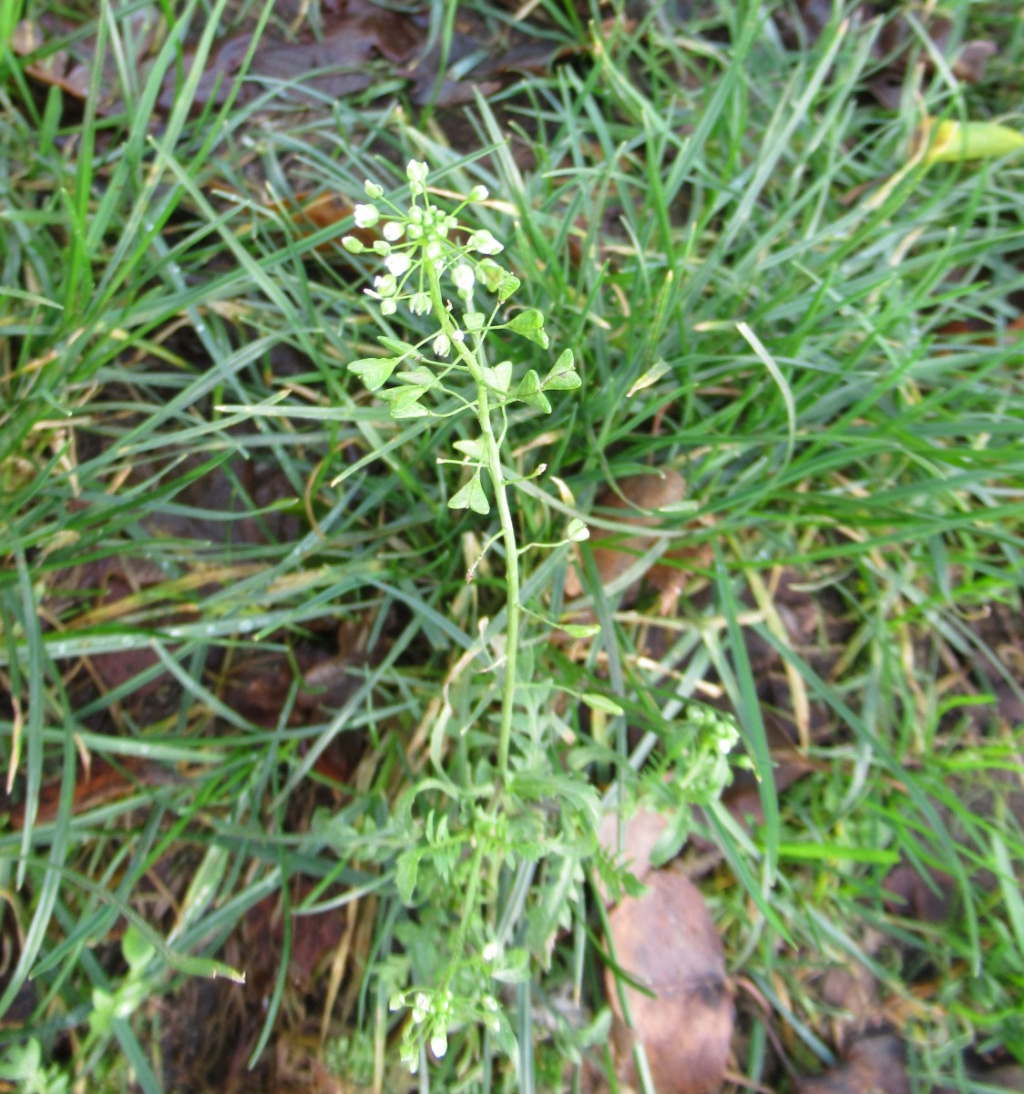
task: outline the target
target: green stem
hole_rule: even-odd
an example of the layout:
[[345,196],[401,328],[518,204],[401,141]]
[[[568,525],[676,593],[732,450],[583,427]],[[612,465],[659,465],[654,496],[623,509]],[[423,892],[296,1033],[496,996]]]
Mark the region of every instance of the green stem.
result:
[[484,443],[486,465],[494,490],[505,549],[506,565],[507,622],[506,628],[505,672],[503,685],[498,757],[499,776],[503,782],[507,774],[516,678],[516,668],[520,614],[520,585],[516,534],[508,499],[507,485],[502,471],[500,450],[492,428],[489,396],[482,365],[464,341],[457,341],[452,337],[456,329],[450,314],[444,306],[439,274],[427,259],[424,264],[428,274],[429,294],[443,332],[447,335],[470,373],[477,389],[476,412]]

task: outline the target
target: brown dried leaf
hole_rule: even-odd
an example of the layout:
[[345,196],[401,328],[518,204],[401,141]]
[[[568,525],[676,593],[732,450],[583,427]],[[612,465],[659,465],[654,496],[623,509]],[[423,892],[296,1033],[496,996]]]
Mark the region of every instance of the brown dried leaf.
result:
[[733,1023],[733,1003],[726,977],[722,944],[700,892],[683,874],[662,870],[648,877],[649,891],[639,898],[627,898],[608,916],[616,960],[628,974],[655,994],[656,999],[624,985],[634,1029],[627,1030],[623,1021],[618,984],[611,968],[606,973],[606,985],[623,1051],[620,1056],[623,1080],[635,1086],[636,1077],[628,1042],[631,1036],[643,1042],[656,1089],[662,1094],[704,1094],[720,1085],[727,1064]]
[[[930,53],[949,54],[953,28],[949,19],[939,15],[921,15],[916,25],[900,13],[884,22],[872,48],[872,56],[882,62],[885,66],[865,85],[881,105],[894,111],[899,108],[907,68],[912,56],[912,47],[919,44],[919,28],[930,39],[930,51],[922,49],[921,63],[928,73],[937,69]],[[833,18],[832,0],[797,0],[795,17],[782,7],[773,14],[784,41],[789,48],[806,48],[817,40]],[[968,83],[978,83],[983,79],[988,59],[999,50],[991,40],[977,39],[965,43],[955,59],[950,59],[950,68],[956,77]],[[885,12],[880,5],[864,4],[858,6],[852,14],[863,27]]]
[[831,1019],[832,1039],[839,1050],[861,1034],[880,1018],[878,981],[865,965],[852,961],[848,964],[834,965],[827,969],[822,978],[819,989],[822,1000],[838,1013]]
[[[72,814],[79,814],[131,795],[148,786],[170,785],[181,781],[181,777],[174,772],[151,760],[125,756],[116,767],[99,758],[93,759],[88,770],[80,773],[74,790]],[[61,790],[61,779],[42,785],[34,824],[52,823],[58,815]],[[10,825],[15,829],[21,829],[24,823],[24,804],[7,806],[7,795],[0,790],[0,811],[9,810]]]
[[852,1045],[844,1063],[821,1076],[798,1081],[797,1094],[910,1094],[911,1088],[905,1065],[905,1054],[902,1042],[894,1035],[882,1034],[863,1038]]
[[[600,511],[610,509],[624,512],[623,527],[657,527],[666,519],[657,512],[684,501],[687,483],[681,474],[671,468],[625,477],[599,495],[595,504],[595,515],[605,515]],[[627,536],[618,539],[615,546],[603,547],[595,546],[593,550],[594,561],[603,585],[607,586],[626,573],[656,541],[650,535]],[[658,562],[648,570],[643,578],[660,593],[663,601],[667,603],[677,598],[686,580],[684,569]],[[678,548],[667,551],[663,557],[667,560],[693,560],[699,565],[707,564],[708,548],[703,545],[697,548]],[[577,570],[570,567],[565,586],[566,595],[572,599],[584,591]],[[594,540],[614,537],[615,533],[594,529],[592,535]],[[625,593],[625,601],[634,600],[641,583],[637,582]]]
[[[411,19],[363,0],[349,0],[343,12],[327,21],[326,34],[320,39],[305,38],[295,42],[282,42],[265,35],[257,44],[243,84],[236,93],[239,102],[249,102],[265,92],[267,81],[289,84],[287,94],[312,104],[321,99],[334,99],[361,92],[381,78],[369,63],[378,56],[398,66],[410,62],[424,36]],[[195,97],[197,108],[211,101],[221,105],[233,90],[252,42],[252,34],[239,34],[223,42],[209,59],[199,80]],[[181,76],[175,70],[169,71],[157,104],[166,111],[174,105]],[[186,58],[186,73],[194,62],[194,53]]]
[[[659,838],[669,823],[665,816],[651,809],[641,808],[624,822],[621,845],[619,839],[619,817],[617,812],[610,812],[603,815],[598,830],[598,840],[607,853],[617,861],[623,862],[639,880],[644,881],[652,869],[650,856]],[[607,903],[609,895],[602,891],[602,897]]]
[[891,913],[926,923],[940,923],[948,920],[954,907],[956,883],[952,877],[939,871],[933,871],[930,879],[925,879],[910,863],[901,863],[889,872],[882,886],[887,894],[886,907]]
[[975,39],[964,44],[959,55],[952,65],[953,74],[959,79],[967,83],[974,84],[980,83],[984,77],[988,60],[998,52],[998,48],[995,43],[987,39]]

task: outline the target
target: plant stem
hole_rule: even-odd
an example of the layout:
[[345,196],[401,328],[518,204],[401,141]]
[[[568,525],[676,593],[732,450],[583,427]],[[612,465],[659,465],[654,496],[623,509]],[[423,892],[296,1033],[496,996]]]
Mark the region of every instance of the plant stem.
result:
[[484,378],[483,367],[467,344],[452,337],[457,328],[444,305],[438,273],[428,258],[424,264],[427,271],[430,299],[441,326],[470,372],[477,389],[476,412],[484,443],[486,465],[494,490],[506,555],[506,614],[505,674],[503,685],[498,757],[499,778],[503,781],[507,773],[516,678],[516,668],[520,614],[520,585],[516,534],[507,494],[507,485],[503,475],[500,450],[492,428],[488,389]]

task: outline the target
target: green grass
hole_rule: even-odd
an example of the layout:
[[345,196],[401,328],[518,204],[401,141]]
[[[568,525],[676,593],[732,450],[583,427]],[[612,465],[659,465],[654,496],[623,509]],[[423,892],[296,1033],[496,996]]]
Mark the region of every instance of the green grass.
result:
[[[367,96],[303,116],[273,97],[192,107],[201,67],[182,66],[172,28],[187,29],[201,56],[240,16],[237,4],[161,5],[168,32],[148,74],[133,62],[127,5],[104,3],[94,24],[74,19],[109,62],[124,109],[109,117],[29,78],[8,45],[19,13],[37,19],[47,4],[4,5],[0,17],[0,560],[0,745],[25,822],[0,833],[3,969],[0,1011],[22,1016],[0,1038],[35,1037],[52,1069],[98,1090],[163,1090],[161,1050],[186,978],[239,968],[245,916],[280,895],[282,927],[245,1048],[264,1083],[277,1039],[322,1021],[285,973],[303,913],[356,903],[351,952],[325,1041],[363,1085],[384,1090],[401,1086],[388,992],[431,975],[430,940],[452,932],[460,894],[454,882],[414,915],[397,898],[395,868],[416,827],[397,803],[426,774],[471,789],[494,746],[495,681],[485,673],[456,675],[449,724],[438,721],[444,680],[503,609],[502,554],[493,548],[468,586],[464,574],[497,523],[447,509],[458,472],[436,460],[469,434],[464,419],[394,421],[344,368],[386,336],[429,333],[370,311],[361,290],[375,269],[337,247],[345,223],[313,230],[291,216],[305,191],[360,201],[365,177],[400,191],[407,158],[429,160],[437,186],[463,193],[481,182],[496,200],[478,219],[504,242],[525,303],[544,310],[553,348],[573,348],[584,389],[553,401],[552,416],[512,412],[508,450],[515,473],[548,472],[517,495],[520,542],[561,540],[567,517],[588,517],[602,486],[655,463],[683,471],[694,509],[667,517],[651,547],[707,546],[654,665],[641,646],[652,599],[623,607],[584,565],[585,594],[603,629],[579,662],[535,628],[526,644],[537,676],[615,697],[628,716],[589,724],[573,703],[554,710],[598,760],[573,769],[604,791],[674,735],[687,702],[715,691],[737,719],[758,780],[764,823],[748,833],[718,806],[701,823],[725,857],[705,886],[734,973],[755,986],[769,1008],[746,1007],[744,1075],[776,1083],[769,1044],[781,1033],[799,1071],[821,1068],[831,1052],[829,1017],[812,976],[835,962],[868,961],[919,1076],[970,1088],[961,1052],[1024,1054],[1021,764],[1019,659],[1024,498],[1022,344],[1007,335],[1023,291],[1022,159],[938,166],[882,188],[905,164],[922,103],[930,114],[1017,126],[1024,39],[1012,6],[951,5],[957,35],[992,35],[1002,46],[983,85],[965,88],[909,67],[902,111],[886,113],[865,94],[875,27],[836,21],[803,51],[787,51],[757,8],[723,2],[684,22],[661,4],[634,21],[543,2],[543,35],[583,52],[468,107],[454,148],[443,109],[427,120]],[[521,1089],[549,1089],[605,1007],[580,881],[567,882],[552,859],[496,879],[495,927],[521,941],[549,905],[580,913],[532,981],[506,989],[502,1007],[527,1054]],[[516,1089],[514,1073],[472,1021],[419,1080],[425,1089]],[[881,883],[895,859],[951,876],[960,908],[948,925],[927,924],[886,910]],[[311,657],[327,660],[340,622],[362,633],[358,651],[340,650],[346,689],[324,709],[300,705],[300,682]],[[769,729],[812,714],[799,747],[815,772],[776,794]],[[85,757],[134,773],[143,785],[119,798],[72,808]],[[567,554],[529,557],[525,594],[560,611]],[[543,713],[520,712],[517,753],[542,765],[564,749]],[[784,567],[817,614],[798,642],[774,591]],[[183,79],[170,115],[152,117],[165,71]],[[581,998],[584,1029],[558,1028],[561,999]],[[544,369],[548,356],[509,341],[518,363]],[[324,766],[360,733],[355,766]],[[57,782],[55,810],[37,816],[42,788]],[[955,321],[978,321],[980,337],[951,333]],[[756,657],[772,649],[770,695]],[[273,680],[269,704],[256,703],[258,681]]]

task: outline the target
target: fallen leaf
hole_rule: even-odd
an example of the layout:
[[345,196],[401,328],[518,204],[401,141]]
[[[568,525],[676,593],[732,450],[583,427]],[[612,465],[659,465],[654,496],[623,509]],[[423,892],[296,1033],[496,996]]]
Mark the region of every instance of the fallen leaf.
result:
[[[183,778],[173,771],[152,760],[124,756],[116,767],[99,758],[93,758],[88,771],[81,772],[74,790],[72,814],[77,815],[132,795],[147,787],[178,784]],[[61,779],[46,783],[41,787],[37,814],[34,819],[35,825],[52,823],[58,814],[61,791]],[[21,829],[24,823],[24,805],[20,803],[8,806],[6,794],[0,791],[0,810],[7,810],[12,829]]]
[[961,162],[997,158],[1017,152],[1024,148],[1024,134],[1007,126],[992,122],[960,122],[952,120],[943,120],[934,125],[929,146],[921,161],[926,165],[943,162]]
[[955,881],[949,875],[939,871],[933,871],[930,878],[924,878],[910,863],[901,863],[888,873],[883,883],[883,889],[886,894],[885,906],[890,913],[920,922],[933,924],[946,922],[952,913],[955,896]]
[[862,1035],[878,1017],[879,1011],[878,983],[871,971],[861,963],[851,961],[847,964],[831,966],[822,977],[819,990],[822,1001],[838,1013],[831,1020],[833,1042],[841,1049],[854,1038]]
[[[657,527],[665,521],[665,511],[684,502],[687,484],[680,473],[670,468],[622,478],[600,494],[595,503],[595,515],[606,515],[602,510],[625,511],[624,531],[631,527]],[[617,538],[615,545],[607,547],[595,546],[593,550],[594,563],[603,585],[609,586],[633,567],[638,557],[649,551],[656,541],[651,535],[628,535]],[[687,570],[658,561],[642,576],[660,595],[666,611],[678,597],[686,582]],[[709,555],[708,545],[693,548],[672,548],[663,555],[664,560],[691,561],[699,565],[706,565]],[[574,598],[582,594],[583,588],[578,572],[582,563],[578,561],[568,572],[565,585],[565,596]],[[592,542],[612,538],[616,533],[595,527],[591,527]],[[643,581],[636,581],[625,591],[624,599],[627,603],[635,598]]]
[[[208,59],[197,85],[194,101],[196,109],[209,103],[222,104],[233,91],[241,103],[251,102],[274,86],[284,95],[310,105],[362,92],[382,77],[372,64],[376,57],[398,66],[410,62],[424,35],[410,18],[363,0],[349,0],[343,12],[325,21],[327,33],[320,38],[303,37],[293,42],[276,40],[266,33],[254,48],[241,87],[235,88],[252,45],[252,34],[240,34],[225,40]],[[188,54],[181,72],[173,67],[166,76],[157,105],[163,110],[170,111],[178,97],[180,88],[195,60],[194,54]]]
[[852,1044],[843,1064],[820,1076],[801,1080],[797,1084],[797,1094],[910,1094],[911,1087],[905,1064],[905,1050],[899,1038],[890,1034],[880,1034],[860,1039]]
[[[950,57],[954,26],[945,16],[915,12],[914,23],[902,14],[892,15],[885,6],[862,3],[849,13],[866,33],[873,32],[872,24],[883,21],[872,45],[871,56],[883,66],[866,82],[866,88],[883,107],[892,110],[899,110],[908,64],[919,63],[929,75],[937,70],[934,56],[945,56],[955,77],[968,83],[978,83],[983,79],[988,58],[998,52],[996,44],[989,39],[975,39],[964,44],[954,58]],[[832,0],[797,0],[794,14],[788,6],[781,6],[772,14],[787,48],[805,50],[816,41],[835,16]],[[928,36],[928,48],[921,48],[919,62],[912,48],[921,45],[920,35]]]
[[733,1003],[726,976],[722,944],[700,892],[682,873],[658,870],[648,878],[648,891],[639,898],[626,897],[608,917],[616,962],[632,978],[654,993],[654,998],[624,984],[621,989],[627,999],[633,1027],[627,1030],[619,996],[619,984],[612,969],[606,970],[606,987],[615,1019],[622,1080],[636,1087],[637,1081],[630,1045],[631,1039],[642,1041],[656,1089],[662,1094],[704,1094],[720,1085],[727,1065],[733,1025]]
[[988,59],[997,53],[998,49],[995,43],[987,39],[976,39],[965,43],[952,66],[952,71],[955,76],[967,83],[974,84],[980,83],[985,74]]
[[[598,829],[598,841],[607,853],[617,862],[622,862],[639,880],[644,881],[652,869],[650,857],[658,840],[668,825],[668,818],[662,814],[648,808],[642,808],[623,822],[620,837],[619,814],[613,811],[603,814]],[[602,899],[608,901],[608,894],[602,890]]]

